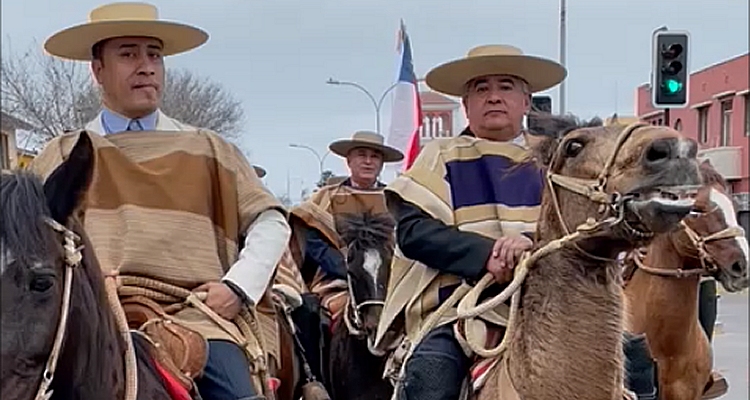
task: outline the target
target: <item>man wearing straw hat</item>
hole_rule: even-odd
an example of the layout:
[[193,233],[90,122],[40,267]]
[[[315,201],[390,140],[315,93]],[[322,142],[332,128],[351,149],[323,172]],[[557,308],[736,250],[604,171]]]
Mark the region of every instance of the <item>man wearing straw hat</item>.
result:
[[385,204],[382,192],[385,185],[378,180],[383,168],[384,163],[401,161],[404,155],[398,150],[384,144],[384,137],[371,131],[357,131],[351,138],[336,141],[330,144],[329,148],[331,152],[345,159],[350,172],[350,176],[340,183],[324,186],[312,195],[310,199],[291,210],[293,234],[297,241],[293,240],[292,252],[312,292],[317,294],[322,298],[324,307],[336,316],[346,302],[346,265],[342,249],[344,245],[336,232],[335,215],[344,212],[348,213],[365,211],[363,207],[371,211],[375,208],[382,212],[386,212]]
[[101,88],[103,110],[85,129],[64,134],[52,140],[34,162],[32,169],[45,178],[61,163],[81,135],[89,136],[96,152],[95,171],[87,199],[85,226],[106,276],[136,276],[205,294],[203,305],[177,307],[171,317],[177,323],[198,333],[208,340],[208,354],[203,371],[181,371],[196,379],[197,390],[207,399],[257,399],[268,393],[265,379],[266,353],[274,334],[259,334],[256,323],[242,324],[243,318],[258,319],[261,328],[274,330],[270,317],[253,312],[267,301],[267,285],[288,242],[290,231],[283,206],[262,184],[253,168],[238,149],[213,132],[190,127],[165,115],[159,110],[165,79],[164,57],[196,49],[207,41],[209,34],[198,28],[181,23],[159,20],[156,7],[143,3],[113,3],[98,7],[90,13],[88,22],[65,29],[51,36],[44,45],[47,52],[63,59],[90,62],[93,76]]
[[[449,311],[433,324],[427,320],[463,282],[476,282],[489,271],[501,285],[512,280],[513,269],[522,253],[532,247],[532,237],[539,216],[543,184],[541,171],[529,159],[529,148],[522,121],[530,110],[532,93],[552,88],[564,80],[567,69],[554,61],[524,54],[519,48],[506,45],[486,45],[471,49],[466,57],[440,65],[427,74],[426,83],[435,91],[462,98],[469,125],[458,137],[427,144],[410,170],[401,175],[384,190],[389,209],[397,221],[397,250],[393,262],[386,302],[379,325],[376,346],[384,350],[396,348],[385,374],[398,382],[396,395],[399,399],[418,400],[457,400],[471,366],[471,360],[454,323],[455,310]],[[507,306],[482,315],[489,322],[499,325],[507,324]],[[386,340],[401,332],[402,343]]]

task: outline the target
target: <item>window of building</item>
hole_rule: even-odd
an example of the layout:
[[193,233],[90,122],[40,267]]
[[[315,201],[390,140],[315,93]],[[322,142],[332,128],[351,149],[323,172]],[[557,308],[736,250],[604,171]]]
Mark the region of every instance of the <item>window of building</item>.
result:
[[750,94],[746,94],[745,96],[744,94],[745,112],[745,136],[750,136]]
[[10,157],[9,150],[8,135],[4,132],[0,132],[0,169],[9,169],[10,165]]
[[732,99],[721,102],[721,110],[722,114],[721,125],[721,137],[720,146],[729,146],[731,137],[731,126],[732,104]]
[[682,123],[681,119],[678,118],[675,122],[674,125],[674,129],[678,131],[682,131]]
[[702,107],[697,109],[698,114],[698,118],[699,142],[703,144],[708,143],[708,116],[709,106],[705,106],[707,107]]

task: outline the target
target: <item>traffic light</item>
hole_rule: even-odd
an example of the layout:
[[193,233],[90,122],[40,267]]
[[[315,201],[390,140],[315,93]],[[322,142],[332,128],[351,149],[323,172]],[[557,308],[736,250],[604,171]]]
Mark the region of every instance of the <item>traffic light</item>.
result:
[[543,96],[532,96],[532,110],[537,112],[552,113],[552,100],[550,96],[546,96],[542,95]]
[[674,31],[664,30],[655,32],[653,39],[653,63],[651,89],[653,106],[659,108],[677,108],[686,106],[688,102],[689,68],[688,58],[689,48],[689,33],[682,31]]
[[551,114],[552,110],[552,98],[549,96],[542,95],[540,96],[533,96],[532,99],[531,113],[526,117],[525,125],[530,133],[535,134],[536,129],[539,125],[537,119],[537,115],[542,114]]

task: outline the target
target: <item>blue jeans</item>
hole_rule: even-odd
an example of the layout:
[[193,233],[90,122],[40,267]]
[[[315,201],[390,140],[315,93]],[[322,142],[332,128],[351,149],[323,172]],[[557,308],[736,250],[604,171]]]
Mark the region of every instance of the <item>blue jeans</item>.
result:
[[195,381],[202,400],[257,400],[265,398],[256,393],[251,381],[249,362],[243,350],[237,345],[228,341],[216,340],[208,340],[208,360],[204,370],[204,374]]
[[434,329],[419,343],[406,364],[406,372],[405,381],[398,398],[402,400],[455,400],[459,398],[463,381],[467,376],[472,362],[464,353],[454,335],[452,324],[447,324]]

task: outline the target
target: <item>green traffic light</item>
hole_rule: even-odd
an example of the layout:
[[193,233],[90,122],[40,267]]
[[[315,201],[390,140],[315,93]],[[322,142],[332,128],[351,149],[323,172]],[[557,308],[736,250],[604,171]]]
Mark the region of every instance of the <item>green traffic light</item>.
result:
[[664,83],[664,87],[665,91],[669,94],[675,94],[679,92],[683,89],[683,83],[678,81],[674,79],[667,79]]

